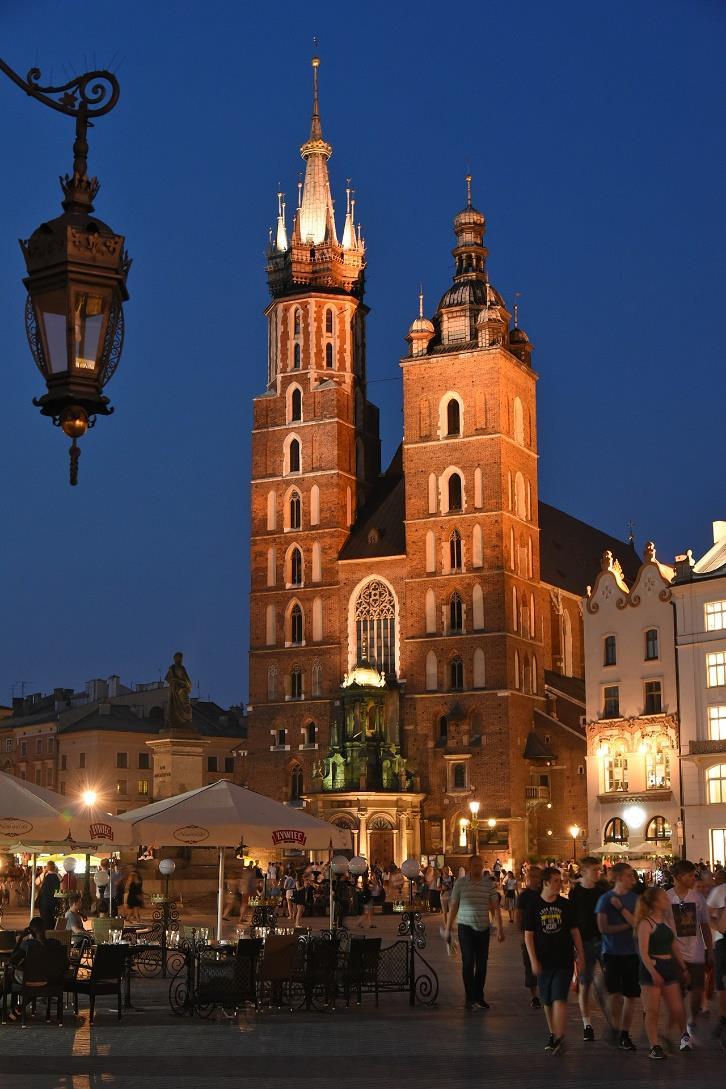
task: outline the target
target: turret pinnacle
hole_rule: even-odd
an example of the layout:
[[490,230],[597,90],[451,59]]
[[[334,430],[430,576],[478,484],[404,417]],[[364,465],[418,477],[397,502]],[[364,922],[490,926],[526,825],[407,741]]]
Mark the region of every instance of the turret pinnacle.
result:
[[327,163],[332,153],[332,146],[323,140],[318,97],[318,78],[319,58],[313,56],[313,106],[310,136],[300,149],[302,158],[306,161],[305,178],[298,222],[300,240],[305,244],[318,245],[325,241],[337,242]]
[[288,248],[288,242],[285,218],[286,205],[284,199],[284,194],[278,191],[278,210],[276,240],[276,250],[279,252],[285,252]]

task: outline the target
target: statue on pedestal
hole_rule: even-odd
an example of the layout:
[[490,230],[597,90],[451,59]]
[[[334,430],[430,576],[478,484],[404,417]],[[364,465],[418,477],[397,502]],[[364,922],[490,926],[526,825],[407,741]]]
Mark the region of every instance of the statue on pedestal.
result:
[[169,687],[169,693],[167,711],[167,721],[171,730],[190,731],[192,722],[192,710],[189,698],[192,688],[192,682],[183,663],[183,656],[182,652],[177,652],[167,672],[165,679]]

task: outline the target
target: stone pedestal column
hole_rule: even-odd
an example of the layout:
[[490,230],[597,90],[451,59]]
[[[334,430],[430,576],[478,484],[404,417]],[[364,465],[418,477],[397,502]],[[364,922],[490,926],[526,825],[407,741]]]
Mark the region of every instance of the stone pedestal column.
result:
[[210,741],[199,738],[181,738],[173,736],[145,742],[153,754],[153,801],[159,801],[184,792],[202,787],[204,783],[204,752]]
[[401,810],[397,813],[398,819],[399,832],[396,843],[396,849],[399,855],[396,859],[396,863],[399,867],[408,856],[408,840],[406,822],[406,815],[405,811]]
[[367,824],[368,810],[358,809],[359,825],[359,831],[358,854],[366,858],[369,862],[373,861],[368,858],[368,833]]

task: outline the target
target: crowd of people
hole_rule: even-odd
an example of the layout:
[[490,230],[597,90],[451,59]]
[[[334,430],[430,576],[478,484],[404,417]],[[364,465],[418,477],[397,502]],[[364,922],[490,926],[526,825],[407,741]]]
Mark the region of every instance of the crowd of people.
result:
[[[627,861],[605,868],[596,857],[584,857],[577,866],[524,865],[519,880],[510,872],[485,870],[478,855],[473,855],[467,871],[452,884],[442,930],[446,942],[454,941],[454,925],[461,957],[466,1009],[489,1009],[484,995],[491,929],[495,929],[499,942],[504,940],[502,904],[520,933],[525,985],[533,1008],[543,1008],[549,1031],[545,1051],[555,1055],[565,1047],[568,996],[576,990],[585,1044],[596,1041],[591,1015],[594,991],[602,1001],[612,1043],[627,1052],[638,1050],[630,1032],[640,1002],[651,1060],[665,1060],[667,1047],[690,1051],[701,1032],[715,991],[719,1018],[714,1030],[723,1042],[726,1031],[726,869],[680,860],[649,875],[647,884]],[[662,1042],[658,1029],[661,1006],[666,1008],[668,1028]]]

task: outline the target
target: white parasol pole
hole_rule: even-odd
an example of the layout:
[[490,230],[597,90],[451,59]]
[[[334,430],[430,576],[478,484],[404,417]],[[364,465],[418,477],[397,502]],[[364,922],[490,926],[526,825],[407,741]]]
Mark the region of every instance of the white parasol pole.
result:
[[222,845],[219,849],[218,895],[217,914],[217,927],[216,936],[218,942],[221,938],[223,904],[224,884],[224,871],[225,849]]
[[34,914],[36,891],[36,880],[37,858],[37,853],[32,853],[32,874],[30,896],[30,918],[33,918]]

